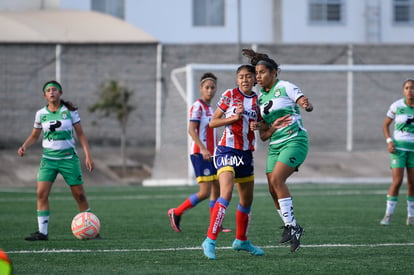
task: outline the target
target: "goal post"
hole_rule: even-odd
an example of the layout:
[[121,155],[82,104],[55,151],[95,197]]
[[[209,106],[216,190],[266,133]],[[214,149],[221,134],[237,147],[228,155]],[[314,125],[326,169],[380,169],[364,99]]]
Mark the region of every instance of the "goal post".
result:
[[[317,125],[333,125],[340,124],[344,129],[345,134],[339,133],[336,137],[324,136],[328,141],[335,140],[335,147],[343,147],[342,151],[352,152],[354,148],[355,111],[361,112],[353,106],[357,103],[359,108],[361,103],[354,99],[355,90],[359,91],[358,100],[364,96],[360,91],[368,91],[371,84],[376,79],[380,79],[385,82],[386,87],[380,87],[384,90],[395,91],[401,84],[404,78],[410,78],[414,70],[414,65],[394,64],[381,64],[369,65],[353,64],[352,53],[347,64],[339,65],[323,65],[293,64],[281,65],[282,79],[298,84],[298,80],[303,80],[298,86],[312,99],[319,99],[313,102],[316,108],[310,119],[310,123],[320,123]],[[236,70],[240,64],[206,64],[190,63],[183,67],[173,69],[170,75],[171,83],[180,96],[173,99],[180,101],[181,107],[184,102],[186,116],[179,130],[187,140],[186,148],[178,148],[182,153],[187,151],[186,164],[182,162],[182,168],[186,167],[186,172],[176,177],[177,171],[172,171],[168,178],[150,179],[144,181],[143,185],[191,185],[195,184],[192,165],[189,157],[191,140],[187,133],[188,125],[188,111],[199,93],[199,84],[198,80],[203,72],[212,72],[218,76],[218,89],[212,105],[215,109],[215,104],[223,91],[236,86]],[[382,100],[387,107],[398,94],[389,95],[384,92],[380,95],[387,98]],[[329,108],[333,110],[326,110],[327,117],[318,116],[319,109]],[[265,181],[265,175],[256,170],[257,181]],[[344,109],[339,110],[332,103],[332,99],[342,101],[338,104]],[[305,127],[314,132],[322,132],[327,130],[310,128],[305,122]],[[166,165],[154,163],[154,169],[165,169]],[[366,121],[361,121],[358,116],[358,124],[372,124],[367,116]],[[171,115],[165,113],[156,115],[167,119]],[[260,155],[260,159],[255,158],[255,164],[259,161],[263,162],[264,157]],[[334,116],[340,112],[340,118],[333,122]],[[359,126],[363,131],[372,132],[364,126]],[[324,86],[329,78],[333,78],[328,85]],[[163,131],[159,128],[156,132],[162,135]],[[361,80],[368,72],[370,76]],[[381,115],[387,110],[380,110]],[[163,140],[160,136],[156,140]],[[330,95],[334,93],[339,96]],[[289,76],[285,78],[285,73]],[[332,118],[328,117],[332,113]],[[372,142],[363,140],[368,143]],[[261,141],[256,141],[261,144]]]

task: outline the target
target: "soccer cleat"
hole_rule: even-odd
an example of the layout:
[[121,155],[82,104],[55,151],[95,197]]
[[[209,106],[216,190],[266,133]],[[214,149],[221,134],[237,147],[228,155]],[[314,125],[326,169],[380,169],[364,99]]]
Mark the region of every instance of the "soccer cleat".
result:
[[291,243],[291,247],[290,248],[291,252],[295,252],[300,246],[300,240],[304,232],[304,229],[299,225],[295,225],[296,231],[293,236],[290,242]]
[[174,214],[174,208],[172,208],[168,211],[168,215],[170,222],[171,227],[177,232],[181,232],[180,226],[180,222],[181,216],[178,216]]
[[264,255],[264,251],[258,247],[252,244],[251,244],[249,240],[243,241],[236,239],[235,239],[232,245],[233,250],[240,251],[240,250],[244,250],[248,252],[252,255],[256,256],[260,256]]
[[211,260],[215,260],[215,249],[216,241],[211,239],[207,237],[203,242],[202,245],[203,251],[204,249],[204,254],[207,258]]
[[[383,219],[380,221],[380,225],[386,225],[384,226],[390,225],[391,219],[391,215],[385,215]],[[407,218],[407,222],[408,224],[408,220]]]
[[291,225],[288,225],[280,227],[284,229],[280,240],[280,243],[285,243],[291,241],[294,236],[298,230],[302,235],[303,229],[303,228],[298,225],[293,226]]
[[228,228],[226,228],[222,226],[221,228],[221,232],[226,233],[232,232],[232,229]]
[[414,217],[407,217],[406,223],[408,227],[409,226],[414,225]]
[[48,235],[43,234],[38,231],[35,232],[30,234],[30,236],[26,237],[25,240],[30,241],[40,241],[38,240],[44,241],[48,240]]

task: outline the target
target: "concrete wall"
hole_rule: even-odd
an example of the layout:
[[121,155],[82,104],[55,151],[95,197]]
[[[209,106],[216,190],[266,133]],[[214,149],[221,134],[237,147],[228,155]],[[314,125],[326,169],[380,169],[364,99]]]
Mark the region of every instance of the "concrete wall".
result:
[[[78,45],[63,45],[62,53],[61,80],[64,91],[64,98],[77,104],[85,131],[92,144],[117,145],[119,141],[120,128],[115,118],[104,118],[96,114],[89,113],[88,108],[98,100],[98,88],[106,79],[117,79],[124,85],[134,91],[132,103],[136,108],[131,115],[127,132],[128,146],[153,146],[155,142],[156,45],[82,45]],[[296,73],[283,71],[283,64],[347,64],[347,45],[258,45],[258,50],[267,53],[280,63],[282,71],[280,78],[290,81],[298,85],[311,99],[315,106],[315,112],[304,115],[305,125],[310,134],[313,150],[345,150],[346,136],[346,73]],[[22,143],[31,132],[35,111],[44,105],[41,88],[44,82],[55,78],[55,45],[41,44],[0,44],[0,105],[1,123],[0,148],[11,148]],[[186,161],[187,123],[187,111],[185,103],[179,95],[176,88],[172,83],[170,74],[172,69],[184,66],[188,63],[223,63],[234,64],[238,61],[237,44],[193,44],[191,45],[163,45],[163,78],[162,105],[164,114],[162,144],[166,154],[176,155]],[[402,96],[401,85],[406,78],[413,77],[414,73],[359,73],[354,75],[354,134],[355,150],[372,150],[383,149],[382,125],[388,105]],[[355,45],[354,54],[356,64],[412,64],[414,57],[411,45]],[[217,97],[227,88],[233,87],[235,83],[235,72],[225,73],[215,72],[219,77]],[[181,80],[185,88],[185,79],[183,74]]]
[[[63,45],[61,57],[61,81],[63,88],[63,98],[72,102],[78,106],[81,117],[83,127],[91,143],[108,145],[119,144],[120,126],[114,117],[105,118],[98,113],[91,114],[87,109],[99,99],[99,87],[106,80],[113,79],[134,92],[130,104],[136,106],[129,119],[127,133],[129,145],[154,144],[155,125],[156,45],[151,44],[145,45],[106,45],[102,44],[90,45],[75,45]],[[1,128],[3,132],[0,136],[0,148],[6,148],[22,143],[32,130],[35,112],[46,104],[42,94],[41,88],[46,81],[56,78],[55,67],[55,45],[41,44],[25,45],[13,44],[0,44],[0,100]]]

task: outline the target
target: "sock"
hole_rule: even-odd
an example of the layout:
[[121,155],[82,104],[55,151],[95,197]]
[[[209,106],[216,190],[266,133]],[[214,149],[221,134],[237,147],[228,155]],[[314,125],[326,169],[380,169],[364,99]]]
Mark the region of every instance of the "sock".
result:
[[210,220],[210,224],[207,233],[207,237],[213,240],[216,240],[222,224],[223,220],[225,216],[226,209],[230,202],[220,197],[214,206],[212,214]]
[[175,215],[180,216],[186,211],[191,208],[192,208],[198,204],[199,202],[199,200],[196,194],[192,194],[180,205],[176,208],[175,207],[174,213]]
[[410,217],[414,217],[414,197],[412,196],[407,196],[407,216]]
[[282,211],[279,209],[277,209],[278,214],[283,221],[283,218]]
[[287,198],[278,199],[279,204],[282,215],[282,219],[286,227],[288,225],[294,226],[296,225],[296,221],[294,216],[293,207],[293,202],[291,197],[287,197]]
[[244,207],[239,204],[238,205],[236,213],[236,239],[243,241],[245,241],[249,238],[247,236],[248,234],[248,230],[250,222],[250,215],[251,207]]
[[49,220],[50,212],[49,210],[37,210],[37,214],[38,226],[39,232],[45,235],[48,235],[48,224]]
[[216,202],[216,200],[210,200],[209,202],[210,216],[210,220],[213,212],[213,210],[214,206]]
[[398,198],[398,196],[391,196],[387,195],[386,204],[386,210],[385,215],[392,215],[394,212],[395,208],[397,204]]

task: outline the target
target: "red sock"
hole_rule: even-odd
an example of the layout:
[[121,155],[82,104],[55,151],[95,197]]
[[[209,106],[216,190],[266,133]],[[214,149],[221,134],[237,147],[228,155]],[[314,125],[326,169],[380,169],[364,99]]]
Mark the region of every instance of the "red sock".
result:
[[250,214],[248,214],[244,213],[239,210],[237,210],[236,213],[236,238],[242,241],[246,241],[248,239],[247,237],[250,220]]
[[207,237],[213,240],[216,240],[222,224],[225,214],[226,210],[226,206],[222,204],[217,202],[214,207],[212,213],[210,220],[210,223],[207,234]]
[[193,205],[190,199],[191,198],[187,198],[183,203],[176,208],[175,207],[174,213],[175,215],[180,216],[187,210],[193,207]]

